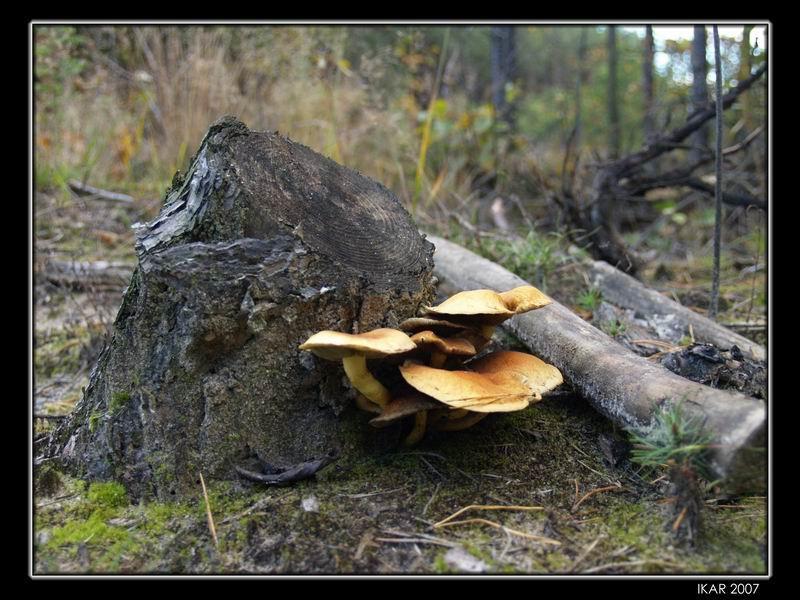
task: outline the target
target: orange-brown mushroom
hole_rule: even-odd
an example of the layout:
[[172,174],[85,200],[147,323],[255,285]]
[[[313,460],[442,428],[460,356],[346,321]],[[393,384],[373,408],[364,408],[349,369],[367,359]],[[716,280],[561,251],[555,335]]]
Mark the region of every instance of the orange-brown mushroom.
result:
[[431,353],[430,367],[441,368],[448,356],[458,356],[465,357],[474,356],[476,352],[475,346],[470,342],[464,338],[456,337],[444,338],[429,330],[425,330],[414,334],[411,338],[420,350]]
[[475,327],[462,323],[455,323],[451,321],[429,317],[414,317],[401,322],[398,327],[411,335],[424,331],[431,331],[441,337],[453,338],[454,337],[464,339],[470,342],[477,353],[491,341],[480,333],[480,327]]
[[402,442],[406,445],[413,445],[420,441],[425,434],[428,410],[443,406],[431,398],[414,391],[410,391],[394,398],[388,403],[379,416],[370,420],[370,424],[376,427],[384,427],[402,418],[413,415],[415,421],[412,430]]
[[360,334],[351,334],[324,330],[313,335],[298,348],[309,351],[327,360],[342,360],[344,369],[353,387],[369,400],[384,408],[391,398],[389,391],[366,368],[366,358],[381,358],[389,355],[405,353],[416,349],[416,345],[407,334],[397,330],[383,328]]
[[430,315],[456,322],[461,322],[479,327],[482,335],[490,340],[495,327],[512,316],[543,307],[552,302],[546,295],[533,286],[521,286],[500,294],[491,290],[473,290],[457,293],[440,304],[433,307],[425,307],[424,311]]
[[448,371],[416,364],[407,364],[400,367],[401,374],[407,383],[417,390],[453,408],[463,408],[476,412],[501,412],[519,410],[527,406],[532,396],[529,388],[511,375],[478,373],[471,371]]
[[534,396],[540,399],[542,395],[563,383],[563,377],[560,371],[554,366],[546,363],[537,357],[527,353],[512,351],[496,351],[469,363],[469,368],[477,373],[492,374],[501,373],[514,378],[527,387]]

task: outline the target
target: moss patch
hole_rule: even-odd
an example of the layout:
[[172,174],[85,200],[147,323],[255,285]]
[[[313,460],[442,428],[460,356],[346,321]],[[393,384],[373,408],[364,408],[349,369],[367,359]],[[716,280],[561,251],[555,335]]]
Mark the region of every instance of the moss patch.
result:
[[126,407],[131,398],[130,392],[125,391],[116,391],[111,394],[108,409],[112,414],[118,412]]

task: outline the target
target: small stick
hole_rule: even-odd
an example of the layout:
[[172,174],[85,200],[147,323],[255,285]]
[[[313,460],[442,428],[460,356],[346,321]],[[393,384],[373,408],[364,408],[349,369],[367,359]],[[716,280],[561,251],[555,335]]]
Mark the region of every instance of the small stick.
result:
[[412,543],[416,544],[418,543],[439,545],[449,547],[456,547],[458,544],[430,539],[416,538],[373,538],[376,542],[397,543]]
[[452,526],[466,524],[476,523],[488,525],[502,530],[508,534],[511,534],[548,544],[557,545],[561,545],[561,542],[553,539],[524,532],[507,527],[498,523],[481,518],[472,518],[459,521],[453,521],[440,525],[440,527]]
[[571,509],[571,512],[573,512],[587,499],[593,495],[604,492],[611,491],[619,491],[625,489],[620,486],[615,485],[613,486],[608,486],[592,490],[584,495],[577,503],[575,503]]
[[438,522],[433,525],[434,528],[439,527],[463,513],[469,510],[475,509],[478,510],[517,510],[526,511],[545,510],[544,507],[524,506],[508,505],[510,506],[500,505],[469,505],[457,511],[448,517]]
[[207,491],[202,474],[202,471],[199,474],[205,502],[208,524],[213,539],[216,547],[218,548],[218,540],[216,530],[208,496]]
[[575,561],[570,568],[568,572],[574,572],[578,565],[588,556],[598,543],[604,536],[601,534],[589,545]]
[[426,513],[427,513],[427,511],[434,500],[436,496],[439,491],[441,484],[439,483],[438,482],[430,498],[426,504],[422,512],[423,517]]
[[686,515],[688,510],[688,506],[685,506],[680,513],[672,527],[672,532],[676,532],[680,526]]

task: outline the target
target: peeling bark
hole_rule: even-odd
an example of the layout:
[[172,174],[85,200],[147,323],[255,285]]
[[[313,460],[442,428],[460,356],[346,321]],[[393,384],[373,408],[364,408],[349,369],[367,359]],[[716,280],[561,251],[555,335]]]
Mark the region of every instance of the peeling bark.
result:
[[764,347],[718,324],[712,320],[687,308],[656,291],[645,286],[639,281],[602,261],[594,261],[589,268],[589,276],[593,285],[600,289],[605,299],[618,306],[631,309],[649,316],[656,315],[666,318],[675,319],[682,323],[687,333],[690,324],[695,338],[700,341],[712,343],[724,349],[728,349],[735,345],[746,357],[760,361],[766,360],[766,353]]

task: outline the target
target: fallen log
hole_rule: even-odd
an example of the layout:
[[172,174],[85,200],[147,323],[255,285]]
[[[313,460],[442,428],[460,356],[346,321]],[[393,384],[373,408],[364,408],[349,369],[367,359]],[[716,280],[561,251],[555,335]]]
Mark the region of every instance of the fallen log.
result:
[[[556,301],[544,308],[512,318],[503,325],[535,354],[560,369],[566,380],[600,412],[627,430],[646,434],[658,409],[681,402],[686,415],[703,419],[713,438],[711,467],[726,489],[732,492],[762,491],[766,484],[766,455],[765,451],[766,403],[741,394],[712,388],[682,378],[634,354]],[[435,245],[434,272],[445,292],[485,288],[505,290],[527,284],[524,280],[496,264],[442,238],[427,236]]]
[[135,266],[125,262],[93,261],[71,261],[49,260],[43,266],[40,273],[45,280],[57,286],[81,291],[88,290],[117,290],[121,291],[128,285]]
[[712,320],[687,308],[656,291],[647,287],[634,278],[603,261],[593,261],[589,268],[589,276],[592,284],[600,290],[607,301],[618,306],[634,310],[648,317],[654,315],[663,318],[674,318],[685,324],[684,329],[691,325],[694,338],[698,341],[712,343],[726,350],[735,344],[746,357],[763,362],[767,355],[764,347],[718,324]]
[[90,197],[95,199],[121,203],[126,204],[134,203],[134,199],[131,195],[106,190],[94,187],[76,180],[68,180],[68,187],[75,193],[80,196]]

